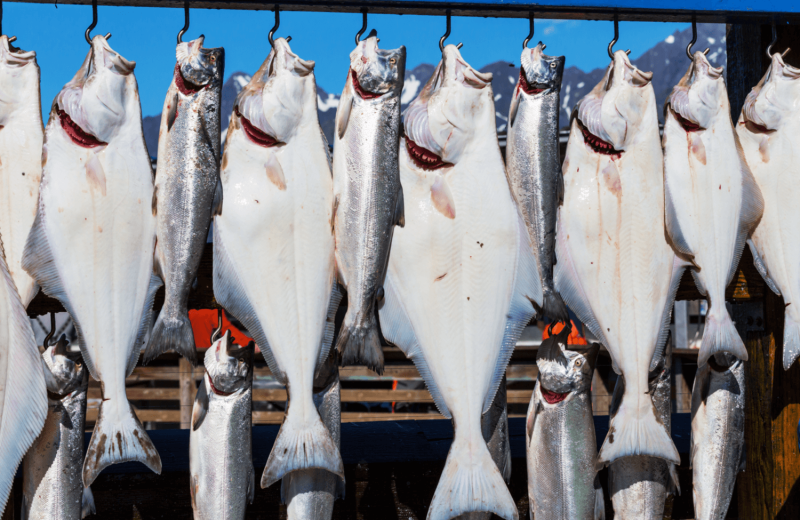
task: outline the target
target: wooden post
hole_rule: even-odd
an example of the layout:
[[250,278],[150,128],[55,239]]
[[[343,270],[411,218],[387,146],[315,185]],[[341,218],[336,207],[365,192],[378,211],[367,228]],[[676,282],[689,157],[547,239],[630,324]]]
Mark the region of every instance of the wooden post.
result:
[[179,364],[179,379],[180,401],[180,427],[185,430],[191,426],[192,407],[196,392],[196,387],[193,375],[193,368],[191,363],[183,357],[180,357]]

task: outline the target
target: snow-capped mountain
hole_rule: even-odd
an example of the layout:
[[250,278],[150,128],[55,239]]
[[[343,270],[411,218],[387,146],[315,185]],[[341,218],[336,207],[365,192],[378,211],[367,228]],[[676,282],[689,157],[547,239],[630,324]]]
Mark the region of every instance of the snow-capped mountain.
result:
[[[673,87],[685,73],[689,65],[685,50],[691,38],[691,29],[676,32],[654,46],[632,62],[641,70],[654,72],[653,84],[659,109],[659,118],[663,119],[662,106]],[[517,62],[497,61],[479,69],[493,74],[492,87],[495,101],[497,130],[501,134],[505,133],[509,106],[519,75],[519,66]],[[568,127],[570,114],[577,102],[588,93],[603,77],[606,69],[600,68],[587,72],[573,66],[566,68],[562,82],[560,124],[562,128]],[[725,24],[698,24],[699,38],[694,50],[710,49],[708,56],[710,62],[716,66],[726,66]],[[236,71],[225,83],[222,91],[221,122],[224,139],[236,97],[250,79],[250,75]],[[329,143],[333,142],[334,121],[340,94],[329,93],[317,86],[317,99],[320,124]],[[401,97],[401,105],[403,109],[415,98],[434,72],[436,66],[429,64],[422,64],[406,72],[405,84]],[[150,155],[156,156],[161,115],[144,117],[143,123],[145,138]]]

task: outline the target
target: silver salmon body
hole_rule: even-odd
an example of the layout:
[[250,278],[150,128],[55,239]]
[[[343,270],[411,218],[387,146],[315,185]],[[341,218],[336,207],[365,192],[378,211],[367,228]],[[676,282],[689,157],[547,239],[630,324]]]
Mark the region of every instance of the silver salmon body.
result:
[[343,365],[361,363],[379,372],[383,372],[383,358],[375,310],[383,296],[383,285],[395,223],[403,226],[403,201],[398,162],[400,131],[400,96],[403,86],[406,54],[405,47],[392,50],[379,49],[374,31],[351,52],[348,76],[337,110],[333,166],[335,217],[334,230],[339,281],[347,290],[348,309],[337,340],[337,348],[342,355]]
[[254,470],[252,459],[252,379],[254,356],[254,344],[240,348],[234,346],[229,330],[208,349],[205,356],[205,373],[197,394],[192,415],[192,429],[190,433],[190,491],[195,520],[244,520],[247,503],[252,503],[255,491]]
[[[725,520],[738,474],[744,470],[746,457],[744,433],[745,383],[744,363],[729,355],[711,357],[708,363],[699,369],[694,383],[692,395],[692,436],[691,463],[693,475],[693,492],[695,519],[700,520]],[[723,363],[716,362],[721,356]]]
[[23,491],[22,520],[77,520],[95,512],[93,498],[89,488],[84,488],[82,481],[82,470],[84,455],[84,430],[87,400],[88,372],[84,366],[75,362],[67,352],[68,341],[63,335],[56,345],[48,348],[42,355],[49,402],[47,418],[43,429],[26,456],[23,465]]
[[[662,520],[667,496],[678,491],[677,471],[674,463],[655,457],[638,455],[616,459],[609,467],[609,490],[616,517],[623,520]],[[671,427],[671,356],[669,346],[665,355],[650,375],[650,392],[659,420],[669,435]],[[611,415],[615,415],[624,394],[624,378],[620,377],[617,381],[612,398]]]
[[520,75],[510,107],[506,157],[508,179],[525,221],[536,258],[543,290],[543,313],[553,319],[569,321],[565,304],[555,289],[553,278],[553,267],[555,263],[555,238],[558,207],[563,199],[563,181],[559,149],[559,107],[561,83],[565,60],[564,56],[554,57],[543,55],[544,46],[541,42],[535,48],[522,50]]
[[202,47],[203,36],[196,40],[178,44],[176,51],[177,62],[163,109],[159,136],[158,159],[152,208],[157,220],[157,239],[155,257],[155,269],[165,284],[165,299],[145,352],[145,362],[173,349],[197,365],[194,338],[188,316],[187,301],[190,289],[195,280],[200,261],[207,239],[213,209],[221,204],[222,189],[219,183],[220,151],[220,115],[221,93],[224,68],[224,48],[207,49]]
[[[598,343],[582,353],[564,350],[570,329],[566,326],[561,333],[545,340],[539,350],[537,360],[539,375],[528,411],[526,429],[526,454],[528,474],[528,489],[532,516],[537,520],[595,520],[599,492],[596,486],[596,465],[597,448],[591,401],[591,384],[599,348]],[[602,497],[599,501],[602,510]]]

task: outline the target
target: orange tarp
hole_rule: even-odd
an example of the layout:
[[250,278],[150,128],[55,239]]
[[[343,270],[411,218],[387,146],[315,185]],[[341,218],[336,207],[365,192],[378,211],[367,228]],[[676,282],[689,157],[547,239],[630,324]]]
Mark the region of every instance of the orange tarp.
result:
[[[568,338],[567,345],[588,345],[587,341],[581,336],[578,329],[573,321],[571,321],[572,329]],[[563,330],[564,324],[560,322],[546,326],[542,334],[542,340],[547,339],[552,334],[557,334]]]
[[[216,309],[201,309],[199,310],[189,310],[189,318],[191,322],[197,348],[207,348],[211,346],[210,338],[218,325],[218,314]],[[224,311],[222,311],[222,329],[221,334],[224,334],[227,330],[231,330],[231,334],[234,343],[243,346],[247,346],[252,339],[244,334],[229,321]]]

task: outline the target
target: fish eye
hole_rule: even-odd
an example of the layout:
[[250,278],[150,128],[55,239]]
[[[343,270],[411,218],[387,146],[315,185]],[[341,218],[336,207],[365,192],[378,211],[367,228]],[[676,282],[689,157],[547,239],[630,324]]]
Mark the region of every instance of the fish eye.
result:
[[389,62],[391,65],[395,65],[396,63],[396,58],[391,58],[390,57]]
[[551,62],[550,64],[550,68],[554,69],[557,68],[557,63],[555,62]]
[[579,359],[575,361],[576,366],[578,367],[582,366],[582,361],[583,360]]
[[216,57],[213,55],[210,56],[210,60],[213,64],[216,60]]

